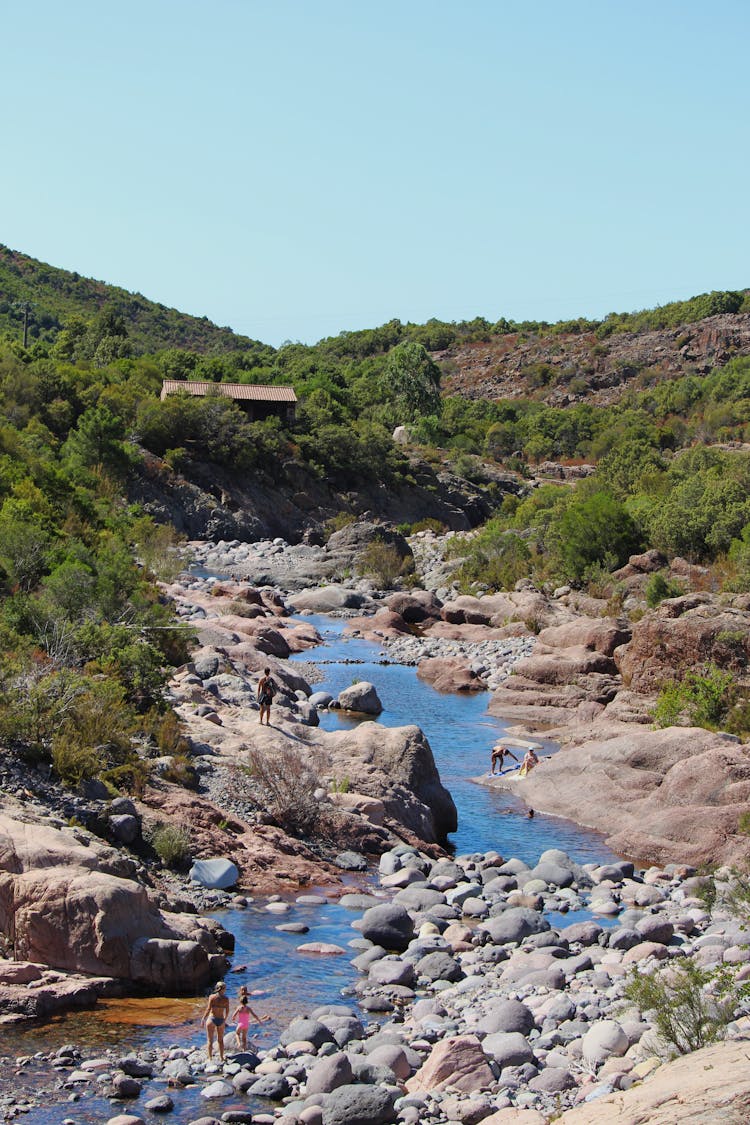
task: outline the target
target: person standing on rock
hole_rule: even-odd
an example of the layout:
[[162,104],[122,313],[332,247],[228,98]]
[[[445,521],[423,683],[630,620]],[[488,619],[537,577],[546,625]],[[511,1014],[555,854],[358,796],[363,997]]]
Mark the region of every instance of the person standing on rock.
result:
[[498,766],[498,773],[502,773],[504,761],[507,756],[512,757],[518,764],[518,759],[514,753],[506,746],[501,742],[497,742],[492,749],[491,754],[491,775],[495,775],[495,767]]
[[276,691],[276,686],[270,674],[270,668],[265,668],[258,685],[257,694],[260,711],[260,724],[263,725],[263,718],[265,712],[266,720],[266,725],[270,725],[270,715],[272,702]]
[[219,1052],[220,1060],[224,1062],[224,1031],[229,1012],[229,1001],[226,995],[225,982],[221,981],[216,984],[216,989],[209,997],[205,1011],[201,1021],[206,1026],[207,1038],[207,1051],[208,1059],[212,1059],[214,1039],[216,1039]]

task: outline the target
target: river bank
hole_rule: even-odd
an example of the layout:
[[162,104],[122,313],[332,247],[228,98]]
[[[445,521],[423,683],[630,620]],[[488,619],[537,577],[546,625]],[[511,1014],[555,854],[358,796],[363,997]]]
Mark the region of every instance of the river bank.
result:
[[[249,617],[228,613],[230,606],[257,604],[238,588],[200,579],[191,586],[181,612],[182,619],[198,622],[204,644],[189,668],[180,671],[171,685],[177,706],[184,706],[194,745],[193,759],[206,786],[213,786],[214,802],[196,801],[188,794],[171,807],[170,784],[159,789],[151,807],[162,815],[189,817],[204,848],[218,842],[224,855],[231,839],[234,857],[240,859],[247,888],[264,885],[257,872],[268,878],[269,868],[285,871],[286,887],[312,885],[322,871],[330,895],[334,884],[341,881],[341,868],[336,868],[334,855],[291,853],[274,826],[256,819],[257,793],[236,793],[237,761],[250,745],[260,745],[273,755],[283,754],[286,740],[302,743],[308,753],[310,745],[324,745],[329,734],[335,736],[332,745],[355,747],[337,761],[354,771],[369,754],[368,769],[358,775],[358,785],[364,790],[371,783],[372,792],[357,793],[350,785],[338,787],[347,774],[324,774],[338,784],[315,799],[319,805],[346,809],[349,820],[358,822],[358,841],[366,839],[384,856],[379,894],[393,895],[408,891],[415,899],[407,909],[412,937],[404,950],[383,944],[379,953],[371,943],[361,950],[368,963],[360,966],[368,971],[360,987],[367,1005],[376,1012],[384,1012],[385,1028],[364,1026],[364,1037],[345,1042],[346,1052],[335,1050],[342,1045],[330,1028],[319,1044],[294,1040],[266,1053],[250,1075],[279,1076],[284,1082],[275,1084],[289,1101],[273,1111],[277,1120],[336,1120],[337,1103],[351,1096],[368,1105],[369,1120],[442,1121],[481,1119],[491,1120],[499,1113],[526,1111],[548,1115],[559,1103],[570,1104],[582,1096],[606,1097],[610,1087],[626,1089],[632,1076],[639,1077],[644,1051],[651,1049],[641,1019],[637,1020],[641,1035],[629,1038],[618,1007],[624,973],[630,963],[642,963],[649,967],[689,955],[712,963],[743,964],[742,935],[730,918],[720,911],[711,916],[696,895],[699,886],[690,884],[694,874],[684,867],[661,868],[638,878],[628,867],[612,870],[597,881],[601,863],[580,864],[558,851],[541,859],[558,867],[557,874],[534,872],[543,847],[522,859],[511,852],[511,870],[499,871],[508,861],[508,851],[501,856],[486,848],[460,854],[452,861],[437,844],[422,839],[420,847],[404,841],[386,848],[387,836],[372,831],[375,827],[392,831],[393,826],[375,825],[370,818],[378,816],[376,786],[383,783],[370,769],[376,761],[375,744],[396,738],[388,770],[403,752],[403,735],[394,736],[379,723],[370,722],[346,729],[355,719],[342,718],[341,712],[313,712],[309,704],[311,689],[300,686],[295,661],[309,659],[308,644],[317,638],[315,623],[288,621],[280,594],[266,593],[262,614]],[[190,1108],[202,1104],[214,1114],[236,1114],[226,1120],[244,1120],[262,1107],[248,1101],[235,1102],[236,1059],[221,1076],[233,1089],[198,1102],[194,1100],[220,1071],[206,1070],[201,1049],[172,1046],[148,1058],[157,1086],[171,1076],[164,1072],[165,1065],[187,1059],[188,1099],[176,1104],[177,1120],[197,1120]],[[369,1048],[396,1047],[406,1055],[412,1080],[431,1062],[436,1069],[446,1041],[451,1062],[459,1053],[454,1040],[475,1039],[476,1043],[458,1045],[474,1061],[469,1067],[471,1088],[483,1091],[480,1099],[442,1092],[439,1085],[450,1077],[454,1086],[460,1076],[456,1070],[441,1078],[429,1070],[423,1072],[417,1087],[405,1093],[398,1080],[406,1081],[400,1054],[390,1074],[356,1067],[357,1056],[368,1056]],[[441,616],[442,625],[460,626],[459,639],[443,638],[463,646],[459,659],[465,663],[470,656],[486,666],[488,659],[471,635],[485,635],[500,658],[491,671],[504,683],[510,671],[509,654],[496,647],[509,638],[492,636],[492,630],[515,630],[515,638],[523,642],[516,651],[517,662],[527,658],[530,638],[518,636],[518,623],[447,622]],[[590,1059],[576,1045],[596,1023],[617,1022],[628,1040],[624,1056],[611,1051],[611,1057],[623,1063],[602,1059],[592,1073],[603,1080],[592,1084]],[[259,730],[252,697],[258,670],[268,660],[286,689],[274,711],[274,728]],[[372,633],[379,645],[377,660],[393,659],[386,632],[378,621],[374,630],[369,628],[378,612],[383,612],[382,599],[343,587],[322,592],[325,597],[355,595],[360,604],[342,608],[346,614],[363,609],[374,610],[365,623],[348,620],[350,633]],[[347,1078],[346,1061],[328,1062],[342,1053],[356,1056],[348,1061],[357,1094],[345,1093],[331,1099],[333,1090],[309,1090],[312,1071],[320,1062]],[[476,1024],[492,1014],[486,1007],[506,1001],[519,1001],[531,1012],[532,1022],[525,1016],[526,1030],[489,1030]],[[494,1056],[482,1046],[490,1035],[515,1035],[525,1039],[524,1062],[510,1062],[505,1055]],[[528,911],[532,931],[512,937],[485,928],[497,917],[512,922],[515,910]],[[121,1067],[122,1054],[104,1053],[97,1072],[102,1078],[96,1089],[114,1094],[113,1081]],[[557,995],[573,1002],[573,1010],[567,1005],[565,1018],[540,1016],[537,1009]],[[592,896],[598,910],[599,927],[564,933],[566,921],[591,927],[589,917],[576,918],[578,910],[590,906]],[[374,1102],[366,1090],[373,1075],[392,1087],[388,1106]],[[440,970],[449,974],[431,978],[422,960],[435,954],[452,958],[458,969],[440,961]],[[318,1011],[314,1018],[325,1027],[327,1020],[363,1021],[359,1013]],[[228,833],[227,811],[252,813],[243,824]],[[253,870],[245,865],[261,842],[268,846],[264,861]],[[76,1056],[58,1059],[60,1069],[78,1069]],[[421,1000],[444,1007],[444,1013],[432,1007],[417,1017]],[[484,702],[480,691],[461,692],[465,700]],[[653,949],[628,956],[632,949],[645,945],[662,946],[665,951]],[[611,1041],[623,1045],[623,1037],[611,1028],[604,1028]],[[301,1095],[318,1097],[318,1103],[294,1105]],[[409,806],[402,795],[391,798],[391,808]],[[232,810],[221,806],[222,793],[231,792]],[[231,904],[232,896],[217,892],[214,902]],[[260,636],[266,652],[249,643],[250,635]],[[507,818],[498,812],[503,821],[524,823],[524,818],[512,813]],[[216,655],[232,662],[231,670],[221,669]],[[147,1086],[137,1104],[143,1104],[155,1090]],[[633,939],[633,933],[611,937],[613,930],[633,931],[643,940]],[[286,664],[293,646],[299,646],[300,656]],[[601,921],[620,916],[618,926],[601,925]],[[281,651],[286,644],[287,656],[271,656],[269,649]],[[478,668],[469,669],[471,680],[482,679]],[[399,671],[395,666],[380,665],[384,674]],[[450,614],[467,612],[465,605],[449,609]],[[325,730],[328,723],[340,724],[344,730]],[[543,1037],[548,1033],[560,1041],[549,1045]],[[563,1085],[561,1090],[544,1089],[545,1083]],[[650,937],[635,927],[645,921]],[[451,774],[440,765],[440,778],[446,780]],[[424,828],[429,822],[417,816],[416,826]],[[344,674],[347,678],[359,669],[350,665]],[[560,1032],[567,1020],[578,1026]],[[414,637],[416,643],[433,643],[429,638]],[[490,800],[505,800],[502,795],[488,794]],[[572,1049],[568,1050],[567,1034],[572,1031]],[[559,1020],[544,1028],[547,1017]],[[397,1042],[378,1041],[379,1034]],[[77,1079],[82,1090],[89,1079]],[[491,1073],[476,1071],[480,1063]],[[315,1008],[298,1012],[307,1017]],[[403,645],[406,637],[394,629]],[[151,1120],[151,1111],[147,1110],[143,1120]],[[372,937],[353,940],[372,943]],[[547,1072],[566,1070],[566,1076]],[[248,631],[248,622],[253,622],[260,623]],[[658,930],[664,940],[653,940]],[[742,1023],[732,1030],[742,1034]],[[544,886],[534,885],[537,875]],[[539,769],[549,768],[554,758]],[[505,882],[491,886],[496,878]],[[510,601],[517,608],[525,603]],[[187,1053],[168,1057],[174,1051]],[[539,817],[535,829],[545,821]],[[425,604],[415,597],[417,607]],[[207,804],[215,810],[206,814]],[[342,1089],[353,1084],[345,1080]],[[355,635],[351,645],[360,643]],[[239,616],[240,622],[226,619]],[[384,607],[390,615],[397,611]]]

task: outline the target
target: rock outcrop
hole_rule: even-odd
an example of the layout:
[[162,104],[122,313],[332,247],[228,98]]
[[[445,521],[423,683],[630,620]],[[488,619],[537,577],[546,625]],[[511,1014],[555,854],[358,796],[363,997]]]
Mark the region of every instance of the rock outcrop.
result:
[[0,927],[16,959],[40,963],[63,971],[113,978],[171,993],[196,990],[223,973],[228,965],[215,938],[220,926],[193,915],[167,912],[156,907],[145,886],[135,881],[133,862],[89,839],[84,845],[64,831],[0,814]]

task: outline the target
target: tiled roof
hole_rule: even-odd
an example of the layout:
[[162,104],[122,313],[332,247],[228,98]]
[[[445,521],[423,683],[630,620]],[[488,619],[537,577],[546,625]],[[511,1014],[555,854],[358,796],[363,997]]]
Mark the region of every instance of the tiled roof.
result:
[[160,398],[164,399],[167,395],[181,392],[196,396],[203,396],[217,394],[237,400],[264,402],[295,403],[298,399],[292,386],[236,384],[207,381],[185,381],[164,379]]

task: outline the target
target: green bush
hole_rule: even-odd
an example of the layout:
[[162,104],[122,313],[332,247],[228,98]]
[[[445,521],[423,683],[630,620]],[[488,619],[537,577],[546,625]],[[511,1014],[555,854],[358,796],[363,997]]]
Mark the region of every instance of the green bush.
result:
[[646,602],[649,608],[654,608],[664,600],[679,597],[685,593],[685,586],[679,581],[671,578],[662,570],[651,575],[646,584],[645,591]]
[[372,578],[380,588],[385,589],[392,587],[398,578],[403,574],[408,572],[408,562],[414,563],[412,556],[407,556],[406,560],[402,559],[396,547],[379,539],[374,539],[359,555],[357,559],[357,569],[360,574]]
[[728,966],[709,970],[701,968],[693,959],[687,958],[650,974],[635,973],[626,986],[625,996],[635,1004],[643,1014],[650,1013],[657,1033],[665,1050],[670,1053],[682,1055],[698,1050],[724,1037],[747,992],[747,986],[737,987]]
[[658,698],[653,714],[656,725],[660,727],[675,725],[684,720],[692,725],[715,729],[722,723],[735,702],[737,689],[734,677],[713,665],[708,665],[703,672],[688,671],[681,681],[672,681],[664,686]]
[[165,865],[174,869],[184,868],[191,859],[191,841],[189,833],[185,828],[172,824],[158,824],[151,834],[150,842],[155,852]]

